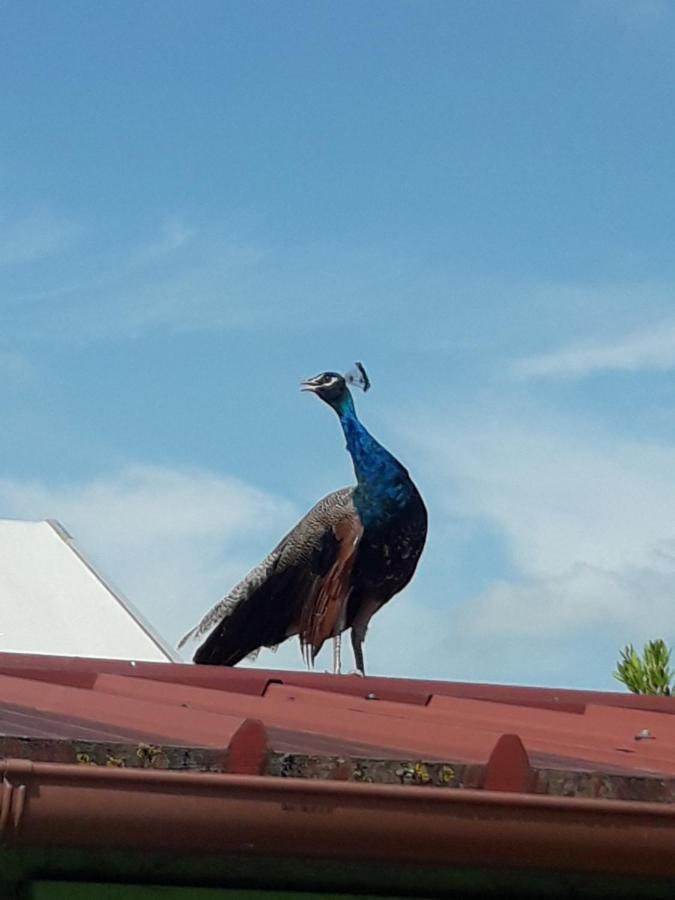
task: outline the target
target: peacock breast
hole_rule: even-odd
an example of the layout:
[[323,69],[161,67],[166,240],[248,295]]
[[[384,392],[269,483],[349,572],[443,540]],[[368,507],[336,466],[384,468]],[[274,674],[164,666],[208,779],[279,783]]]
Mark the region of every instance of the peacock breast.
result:
[[360,543],[358,562],[358,582],[361,589],[383,601],[399,591],[408,583],[415,570],[426,540],[427,524],[426,510],[420,498],[419,502],[411,501],[404,514],[375,517],[364,528],[364,533]]

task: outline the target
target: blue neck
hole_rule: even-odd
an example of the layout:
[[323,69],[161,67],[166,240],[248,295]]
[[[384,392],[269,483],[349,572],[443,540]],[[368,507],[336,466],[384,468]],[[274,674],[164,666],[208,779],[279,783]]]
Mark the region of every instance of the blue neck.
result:
[[358,419],[351,397],[348,393],[336,410],[346,439],[346,445],[353,462],[357,483],[355,501],[364,525],[371,524],[404,506],[414,489],[405,468],[380,444],[374,439]]

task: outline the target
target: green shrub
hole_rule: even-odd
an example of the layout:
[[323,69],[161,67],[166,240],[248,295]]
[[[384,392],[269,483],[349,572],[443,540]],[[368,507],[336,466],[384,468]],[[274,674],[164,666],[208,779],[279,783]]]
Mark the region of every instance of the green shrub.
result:
[[644,647],[641,657],[632,645],[626,646],[622,651],[614,677],[621,682],[633,693],[645,695],[671,695],[672,687],[673,672],[670,667],[671,650],[662,639],[658,639],[648,642]]

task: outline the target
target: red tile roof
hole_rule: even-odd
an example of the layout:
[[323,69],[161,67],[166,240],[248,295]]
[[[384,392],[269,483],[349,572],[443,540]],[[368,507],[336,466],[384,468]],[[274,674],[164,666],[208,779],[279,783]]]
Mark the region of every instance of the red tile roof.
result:
[[0,654],[0,840],[17,846],[130,847],[159,852],[270,853],[338,859],[459,865],[519,866],[581,872],[675,877],[672,849],[675,830],[675,700],[608,693],[162,664]]
[[[236,749],[245,771],[292,769],[294,775],[323,775],[355,780],[368,759],[372,777],[376,760],[379,780],[422,783],[434,780],[425,764],[445,765],[442,783],[457,787],[495,784],[496,772],[505,783],[527,784],[532,792],[672,801],[675,774],[675,700],[622,694],[270,671],[0,654],[0,736],[105,742],[141,742],[195,748]],[[504,750],[503,736],[521,749],[514,755]],[[263,765],[264,748],[271,752]]]

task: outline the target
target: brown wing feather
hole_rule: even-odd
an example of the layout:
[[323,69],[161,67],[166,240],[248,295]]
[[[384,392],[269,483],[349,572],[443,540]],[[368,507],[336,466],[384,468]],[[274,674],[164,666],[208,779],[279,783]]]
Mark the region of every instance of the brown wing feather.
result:
[[338,548],[335,560],[318,584],[318,588],[312,596],[308,596],[303,606],[299,627],[299,633],[303,654],[313,662],[325,640],[344,630],[344,621],[347,603],[352,589],[351,576],[359,542],[363,533],[363,527],[357,516],[353,515],[344,518],[332,525],[332,532],[338,544]]
[[[220,601],[182,641],[200,641],[193,658],[196,663],[218,665],[234,665],[262,646],[277,645],[292,635],[300,635],[306,629],[311,641],[312,612],[317,606],[317,599],[326,578],[331,572],[341,552],[343,557],[347,549],[336,536],[346,534],[344,523],[359,519],[353,503],[353,488],[343,488],[322,498],[282,540],[272,552]],[[326,611],[330,604],[324,598],[318,606]],[[318,633],[314,636],[319,647],[325,638]],[[343,607],[338,603],[339,616],[344,623]]]

